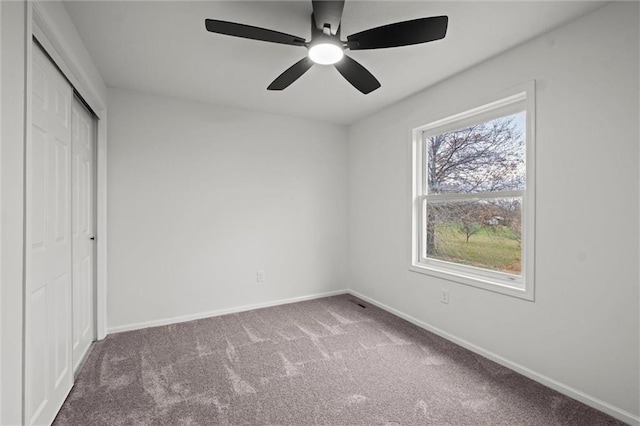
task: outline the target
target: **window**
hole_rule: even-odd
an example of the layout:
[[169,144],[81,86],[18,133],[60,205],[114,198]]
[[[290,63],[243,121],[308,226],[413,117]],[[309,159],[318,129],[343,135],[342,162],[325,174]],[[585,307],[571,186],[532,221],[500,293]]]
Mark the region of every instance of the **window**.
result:
[[411,270],[470,285],[533,300],[533,231],[534,195],[533,85],[507,97],[480,107],[420,127],[413,130],[413,229]]

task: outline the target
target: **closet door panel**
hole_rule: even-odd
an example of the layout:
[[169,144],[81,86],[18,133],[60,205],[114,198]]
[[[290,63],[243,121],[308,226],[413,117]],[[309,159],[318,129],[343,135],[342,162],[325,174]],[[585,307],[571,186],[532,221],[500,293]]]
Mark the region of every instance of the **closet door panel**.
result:
[[94,315],[93,311],[94,301],[93,241],[94,233],[93,220],[94,190],[93,167],[94,149],[94,119],[80,101],[74,99],[72,107],[72,141],[73,203],[72,221],[73,237],[73,365],[74,371],[79,367],[89,348],[94,338]]
[[71,227],[71,105],[73,93],[70,85],[34,42],[32,68],[32,126],[27,144],[26,229],[27,239],[26,255],[25,334],[25,421],[29,424],[46,424],[51,423],[72,386],[73,380],[71,345],[72,340],[71,331],[71,260],[72,250]]

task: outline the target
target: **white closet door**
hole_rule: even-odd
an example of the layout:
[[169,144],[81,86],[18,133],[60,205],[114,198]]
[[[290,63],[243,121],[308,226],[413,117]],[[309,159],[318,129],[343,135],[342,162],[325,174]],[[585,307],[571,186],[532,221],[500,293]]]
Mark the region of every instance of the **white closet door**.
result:
[[94,186],[93,157],[93,143],[94,129],[92,116],[78,100],[74,98],[72,108],[72,193],[73,274],[73,369],[76,371],[88,350],[94,338],[93,328],[93,299],[93,239],[94,234],[93,213]]
[[34,42],[32,66],[32,121],[31,136],[27,144],[26,247],[25,349],[25,422],[29,424],[49,424],[54,418],[72,386],[73,380],[71,351],[72,345],[71,316],[72,286],[71,259],[72,250],[71,229],[71,114],[72,88]]

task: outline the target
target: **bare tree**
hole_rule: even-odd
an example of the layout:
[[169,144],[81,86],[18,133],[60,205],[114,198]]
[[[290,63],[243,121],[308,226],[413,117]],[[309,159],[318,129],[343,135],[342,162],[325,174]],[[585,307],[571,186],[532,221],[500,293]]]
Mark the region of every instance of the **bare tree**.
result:
[[501,206],[502,207],[503,225],[507,227],[511,232],[511,237],[520,243],[521,241],[521,217],[522,219],[521,210],[522,206],[520,200],[508,199],[502,201]]
[[466,242],[468,243],[471,236],[477,233],[486,226],[491,224],[491,220],[499,216],[495,208],[489,203],[467,202],[463,202],[461,203],[457,203],[453,217],[448,219],[455,223],[458,223],[466,238]]
[[[523,189],[525,184],[524,163],[525,141],[514,118],[510,116],[470,126],[457,130],[433,136],[427,139],[427,152],[428,190],[430,194],[451,193],[469,193]],[[467,241],[484,226],[490,225],[490,220],[506,220],[501,207],[494,203],[453,202],[457,207],[445,208],[444,204],[432,205],[427,209],[426,228],[426,247],[428,256],[435,254],[437,249],[436,238],[436,224],[441,223],[456,223],[466,235]],[[517,226],[519,235],[519,214],[517,220],[512,213],[508,218],[510,225]]]

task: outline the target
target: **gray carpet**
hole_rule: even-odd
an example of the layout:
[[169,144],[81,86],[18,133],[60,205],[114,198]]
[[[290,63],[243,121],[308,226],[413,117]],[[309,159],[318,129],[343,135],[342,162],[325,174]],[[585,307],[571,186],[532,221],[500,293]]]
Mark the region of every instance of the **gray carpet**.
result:
[[343,295],[112,335],[95,344],[68,398],[55,421],[55,425],[96,425],[147,424],[162,425],[269,424],[396,425],[400,424],[447,425],[609,425],[623,424],[610,417],[349,295]]

